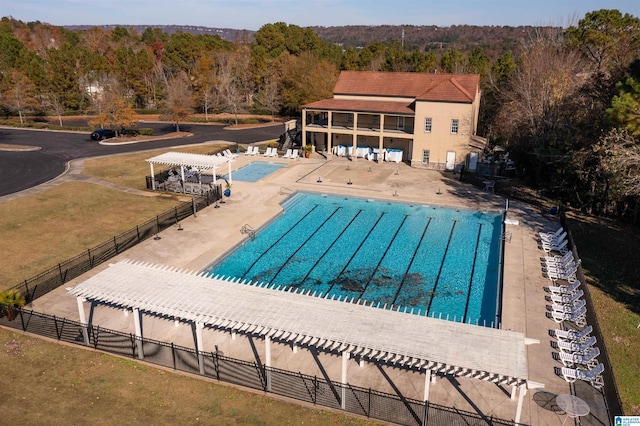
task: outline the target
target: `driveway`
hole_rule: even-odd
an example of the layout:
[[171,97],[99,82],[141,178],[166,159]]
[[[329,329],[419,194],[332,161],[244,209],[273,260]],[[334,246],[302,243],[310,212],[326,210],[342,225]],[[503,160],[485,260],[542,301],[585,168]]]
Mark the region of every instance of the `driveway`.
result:
[[[194,136],[145,142],[138,144],[130,144],[115,146],[103,145],[91,140],[88,133],[33,130],[6,128],[0,128],[0,144],[38,147],[38,150],[20,151],[0,151],[0,168],[2,175],[0,182],[0,197],[33,187],[53,179],[64,172],[67,162],[74,159],[93,157],[200,143],[215,140],[234,142],[243,145],[263,141],[277,139],[284,130],[281,122],[271,126],[238,130],[226,130],[220,125],[201,125],[193,124],[181,125],[181,131],[190,132]],[[155,135],[168,134],[174,130],[174,126],[166,123],[144,123],[143,127],[153,128]]]

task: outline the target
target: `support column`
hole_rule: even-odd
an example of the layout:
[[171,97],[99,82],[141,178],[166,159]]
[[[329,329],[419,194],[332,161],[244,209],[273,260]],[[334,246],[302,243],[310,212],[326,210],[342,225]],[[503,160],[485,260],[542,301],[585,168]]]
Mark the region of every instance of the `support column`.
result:
[[515,400],[516,399],[516,395],[518,388],[519,387],[516,385],[512,386],[512,387],[510,398],[511,400]]
[[431,379],[432,371],[428,368],[425,372],[424,397],[422,400],[426,402],[429,401],[429,396]]
[[346,395],[347,377],[347,373],[348,361],[350,357],[350,353],[345,350],[342,354],[342,366],[341,385],[342,383],[341,390],[341,408],[344,409],[346,408]]
[[183,184],[185,181],[185,176],[184,169],[184,165],[179,166],[181,167],[181,177]]
[[230,184],[232,183],[232,179],[231,164],[231,159],[228,159],[227,163],[228,165],[228,174],[229,178],[228,180]]
[[357,142],[358,114],[355,112],[353,112],[353,125],[354,127],[352,141],[352,154],[353,160],[351,161],[357,161]]
[[271,340],[268,334],[265,338],[265,364],[266,386],[266,390],[270,392],[271,390],[271,370],[270,372],[271,364]]
[[200,375],[205,375],[203,348],[203,332],[204,324],[200,322],[195,322],[196,334],[196,339],[199,368]]
[[138,358],[143,359],[144,357],[142,339],[142,335],[141,320],[140,313],[138,308],[134,308],[133,311],[135,335],[136,337],[136,343],[138,351]]
[[378,163],[380,164],[384,162],[384,155],[383,151],[384,141],[384,122],[385,116],[384,114],[380,114],[379,142],[379,146]]
[[[306,116],[307,112],[305,108],[302,111],[302,118],[301,116],[302,122],[302,137],[301,142],[303,147],[304,146],[306,145],[306,132],[307,134],[306,127],[306,122],[307,124]],[[288,130],[285,124],[285,132]]]
[[154,168],[153,163],[149,163],[150,165],[151,176],[152,186],[152,190],[156,190],[154,174]]
[[519,386],[519,390],[518,403],[515,418],[514,420],[516,424],[520,423],[520,422],[522,411],[523,400],[526,393],[526,383],[524,383]]
[[332,111],[328,111],[328,121],[327,126],[328,132],[326,136],[327,140],[327,147],[326,154],[328,159],[332,159],[333,150],[332,137]]
[[89,346],[89,338],[88,333],[87,324],[83,303],[86,300],[80,296],[77,296],[77,301],[79,312],[79,316],[82,327],[81,329],[85,345]]

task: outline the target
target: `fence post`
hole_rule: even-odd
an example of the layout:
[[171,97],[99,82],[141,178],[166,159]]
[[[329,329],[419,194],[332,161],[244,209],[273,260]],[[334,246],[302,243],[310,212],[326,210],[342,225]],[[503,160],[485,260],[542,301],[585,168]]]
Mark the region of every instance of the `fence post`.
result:
[[63,283],[64,283],[63,275],[62,272],[61,265],[62,264],[58,263],[58,266],[60,278],[60,282]]
[[140,226],[136,225],[136,229],[137,237],[138,242],[140,242],[140,238],[139,227]]
[[369,388],[368,391],[368,406],[367,417],[370,417],[371,413],[371,388]]
[[428,422],[428,417],[429,401],[427,400],[425,401],[424,402],[424,406],[423,417],[422,426],[426,426]]
[[174,215],[176,223],[178,222],[178,216],[177,207],[174,207]]
[[116,236],[114,236],[113,238],[114,248],[117,255],[118,253],[118,247],[116,239]]
[[31,297],[30,293],[29,295],[28,281],[25,279],[24,283],[26,291],[26,296],[28,301],[30,301]]
[[175,349],[173,341],[171,344],[172,357],[173,365],[174,370],[176,370],[176,362]]
[[91,253],[90,249],[87,249],[88,258],[90,267],[91,270],[93,267],[93,263],[91,255]]
[[131,344],[132,352],[132,358],[136,359],[135,358],[135,346],[136,348],[135,340],[133,336],[134,335],[130,333]]

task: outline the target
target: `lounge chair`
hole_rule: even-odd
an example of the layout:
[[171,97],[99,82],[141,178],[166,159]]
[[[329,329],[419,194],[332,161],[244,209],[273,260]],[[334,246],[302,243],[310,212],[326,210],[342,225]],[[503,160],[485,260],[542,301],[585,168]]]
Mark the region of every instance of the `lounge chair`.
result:
[[272,157],[272,150],[276,149],[275,148],[267,147],[267,148],[264,154],[262,155],[265,157]]
[[569,341],[581,341],[588,337],[588,336],[593,330],[592,326],[589,325],[581,330],[564,330],[556,329],[554,333],[558,340]]
[[567,236],[567,232],[566,231],[561,233],[561,234],[557,236],[544,238],[542,236],[541,239],[540,239],[542,243],[559,243],[565,240]]
[[539,232],[540,239],[543,240],[549,240],[555,238],[556,238],[564,232],[564,231],[563,227],[559,227],[555,232]]
[[564,280],[572,282],[576,280],[577,265],[576,267],[575,265],[566,270],[552,270],[554,269],[543,271],[548,278],[552,281],[560,280]]
[[251,155],[258,155],[260,154],[259,147],[254,145],[253,150]]
[[561,352],[579,354],[583,354],[587,352],[593,346],[597,343],[595,336],[591,336],[591,337],[581,342],[559,341],[557,343],[558,348]]
[[550,298],[554,304],[571,305],[578,301],[579,298],[583,296],[583,291],[578,289],[574,294],[570,295],[551,295]]
[[283,158],[287,158],[288,159],[292,158],[292,149],[287,149],[287,150],[284,156],[283,157]]
[[547,256],[542,258],[542,260],[546,263],[565,263],[574,260],[573,253],[568,251],[568,252],[563,255]]
[[586,303],[584,299],[579,299],[579,300],[572,304],[568,305],[552,303],[552,310],[554,311],[567,313],[571,313],[575,312],[581,308],[586,306]]
[[299,158],[299,153],[298,149],[293,149],[290,159],[294,159]]
[[581,283],[580,281],[576,279],[570,285],[566,286],[549,286],[548,288],[549,292],[553,295],[570,295],[576,292]]
[[598,347],[592,347],[583,354],[577,353],[574,354],[562,352],[559,353],[559,358],[565,367],[574,367],[574,365],[581,365],[585,366],[589,368],[594,367],[597,363],[597,356],[601,355]]
[[271,157],[277,158],[278,156],[278,149],[275,147],[273,147],[272,150]]
[[542,268],[543,272],[550,271],[556,272],[560,273],[573,270],[575,268],[577,271],[577,266],[579,262],[577,264],[573,259],[565,263],[555,264],[546,264]]
[[549,253],[550,252],[558,252],[562,254],[564,254],[568,252],[567,243],[568,245],[568,239],[567,241],[566,239],[559,243],[553,243],[555,242],[548,243],[542,242],[542,248],[545,252]]
[[572,383],[577,380],[581,380],[586,381],[591,383],[594,388],[599,389],[603,387],[604,383],[601,375],[604,370],[604,366],[601,362],[594,367],[589,369],[576,368],[575,369],[564,367],[561,369],[561,373],[564,378],[567,382]]
[[568,313],[569,312],[552,311],[551,316],[554,321],[558,323],[561,323],[565,321],[569,321],[575,324],[580,327],[586,326],[586,316],[585,318],[586,311],[586,307],[582,306],[584,307],[578,309],[577,311]]
[[235,158],[239,155],[232,153],[229,149],[225,149],[227,150],[224,150],[224,155],[230,158]]
[[248,156],[253,155],[253,146],[251,146],[249,145],[244,153],[245,156]]

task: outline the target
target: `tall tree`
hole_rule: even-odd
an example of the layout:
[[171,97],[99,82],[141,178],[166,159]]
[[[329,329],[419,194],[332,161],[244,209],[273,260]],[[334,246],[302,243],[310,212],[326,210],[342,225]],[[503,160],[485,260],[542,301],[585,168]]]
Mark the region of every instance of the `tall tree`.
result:
[[36,89],[35,86],[28,78],[25,74],[17,70],[12,70],[9,77],[9,87],[5,95],[6,104],[13,110],[18,112],[21,124],[24,124],[24,117],[25,113],[32,111],[38,106],[38,102],[35,96]]
[[180,123],[186,121],[193,113],[193,109],[194,101],[188,76],[184,71],[169,79],[167,85],[166,90],[167,96],[164,102],[161,118],[172,121],[175,124],[176,132],[180,132]]

